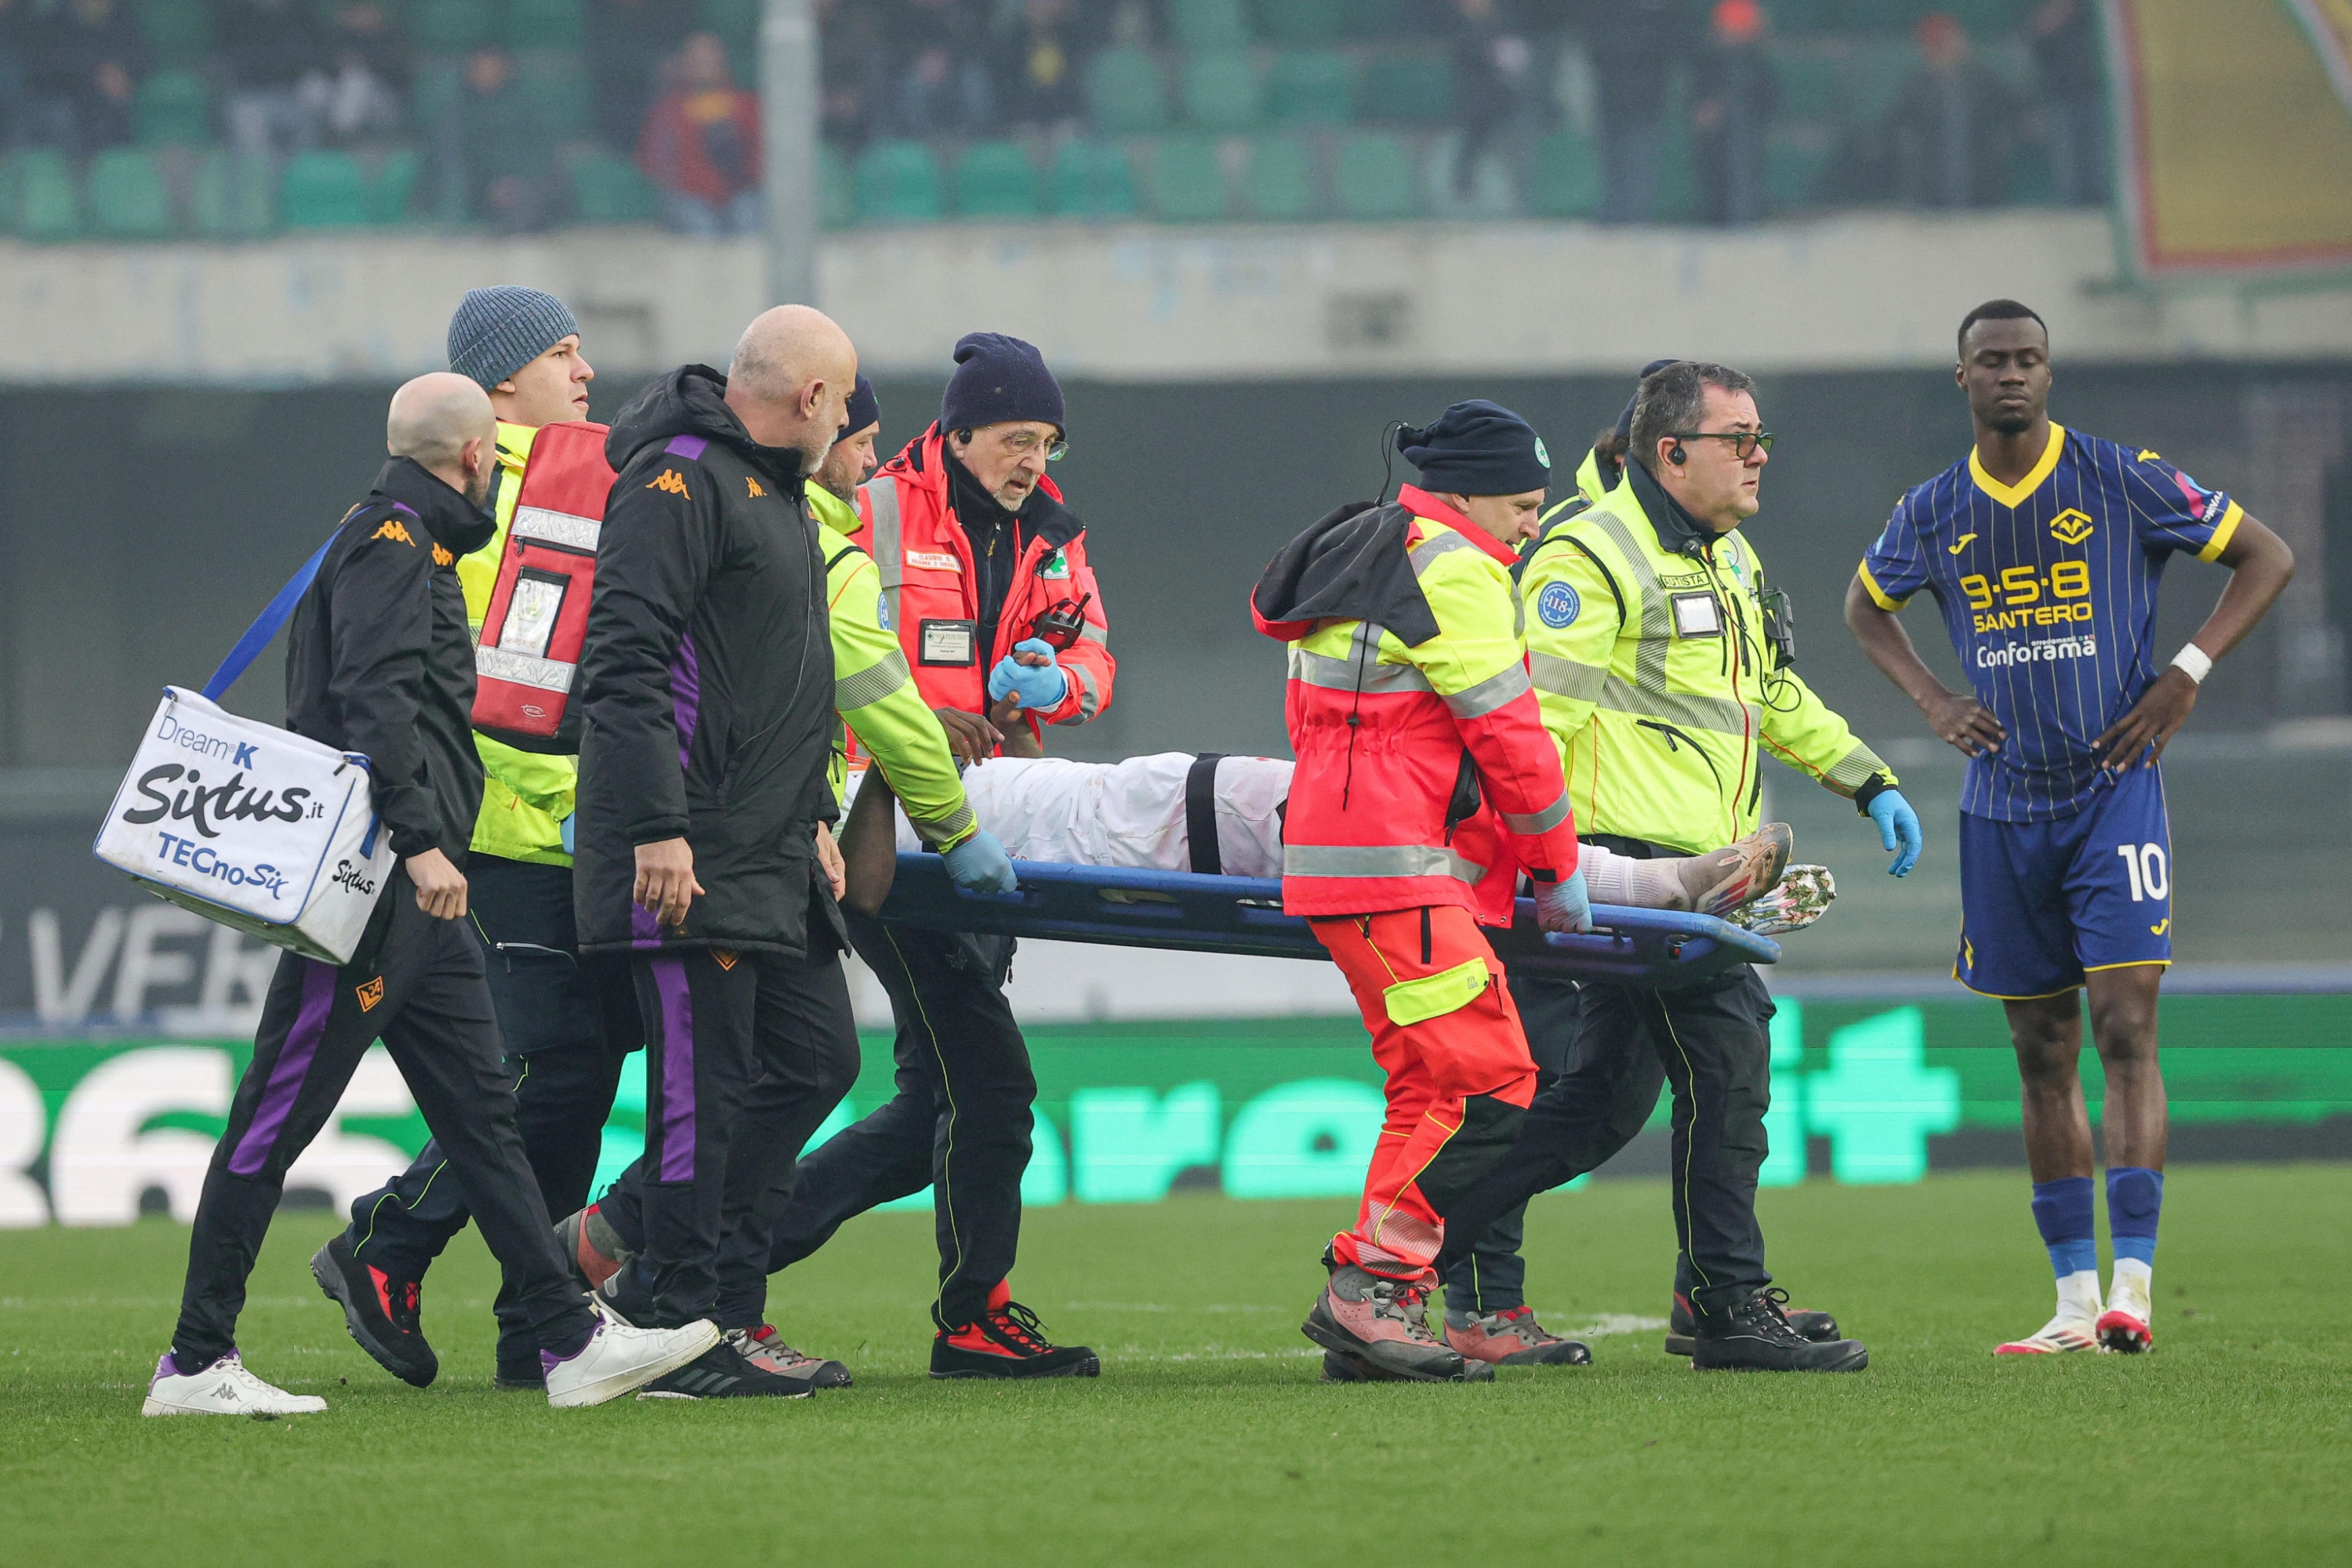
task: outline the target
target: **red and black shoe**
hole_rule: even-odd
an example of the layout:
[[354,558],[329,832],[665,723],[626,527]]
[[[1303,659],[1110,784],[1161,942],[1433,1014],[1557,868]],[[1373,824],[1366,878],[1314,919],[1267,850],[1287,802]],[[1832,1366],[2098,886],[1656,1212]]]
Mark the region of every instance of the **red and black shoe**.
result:
[[1045,1338],[1040,1321],[1031,1310],[1011,1300],[1009,1281],[1001,1281],[992,1289],[984,1314],[973,1322],[953,1328],[942,1328],[935,1337],[929,1375],[935,1379],[967,1378],[1097,1377],[1100,1363],[1095,1352],[1083,1346],[1055,1346]]
[[356,1342],[387,1371],[415,1387],[427,1387],[437,1377],[438,1359],[421,1331],[420,1281],[394,1279],[383,1270],[360,1263],[345,1234],[338,1233],[310,1259],[310,1268],[323,1293],[342,1309],[348,1331]]

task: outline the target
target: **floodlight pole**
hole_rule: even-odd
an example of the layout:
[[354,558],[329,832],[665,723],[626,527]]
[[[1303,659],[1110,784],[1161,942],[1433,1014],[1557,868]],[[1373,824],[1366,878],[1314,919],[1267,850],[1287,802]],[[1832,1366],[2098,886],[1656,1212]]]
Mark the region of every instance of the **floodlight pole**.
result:
[[766,265],[767,303],[816,303],[816,247],[820,205],[818,164],[820,129],[818,82],[818,36],[812,0],[764,0],[760,34],[761,87],[767,231]]

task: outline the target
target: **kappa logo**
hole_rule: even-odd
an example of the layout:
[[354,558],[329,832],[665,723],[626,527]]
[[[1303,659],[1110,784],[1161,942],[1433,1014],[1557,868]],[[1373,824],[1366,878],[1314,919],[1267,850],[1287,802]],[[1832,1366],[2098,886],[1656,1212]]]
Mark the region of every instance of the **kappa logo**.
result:
[[391,519],[384,521],[370,539],[391,539],[413,547],[416,542],[399,519]]
[[730,972],[740,961],[740,954],[725,950],[712,949],[712,958],[723,972]]
[[1961,553],[1969,542],[1979,536],[1972,531],[1962,535],[1951,545],[1948,547],[1948,552],[1956,556]]
[[747,475],[748,499],[764,499],[768,494],[760,485],[755,477]]
[[2051,531],[2053,537],[2063,543],[2070,546],[2079,544],[2092,533],[2095,526],[2091,518],[2080,510],[2069,508],[2052,521]]
[[454,554],[436,542],[432,547],[431,554],[436,564],[441,566],[448,566],[454,564],[456,558]]
[[384,980],[379,975],[356,987],[356,995],[362,1013],[370,1012],[382,1002],[384,993]]
[[692,499],[681,476],[675,468],[667,468],[654,480],[649,482],[645,488],[657,489],[686,499]]

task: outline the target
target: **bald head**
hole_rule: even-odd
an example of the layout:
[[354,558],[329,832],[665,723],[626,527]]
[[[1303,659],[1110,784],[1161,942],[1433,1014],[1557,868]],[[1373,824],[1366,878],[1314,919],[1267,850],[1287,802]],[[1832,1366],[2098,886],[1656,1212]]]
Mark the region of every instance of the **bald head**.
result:
[[856,383],[858,358],[851,340],[831,318],[808,306],[785,304],[761,314],[745,331],[730,361],[726,400],[754,440],[764,446],[799,449],[804,456],[803,473],[814,473],[846,416],[846,403]]
[[452,373],[432,373],[405,383],[393,396],[387,416],[387,449],[393,457],[409,457],[478,504],[487,493],[496,444],[496,423],[488,395],[470,378]]

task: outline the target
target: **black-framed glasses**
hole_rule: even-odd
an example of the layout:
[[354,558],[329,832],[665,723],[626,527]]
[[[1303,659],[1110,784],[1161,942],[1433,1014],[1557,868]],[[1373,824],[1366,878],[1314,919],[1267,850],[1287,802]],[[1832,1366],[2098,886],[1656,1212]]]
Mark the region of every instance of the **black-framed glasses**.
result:
[[1723,439],[1732,443],[1736,458],[1744,461],[1756,450],[1760,448],[1769,453],[1777,438],[1773,433],[1740,431],[1724,432],[1669,432],[1670,436],[1676,441],[1699,438]]

